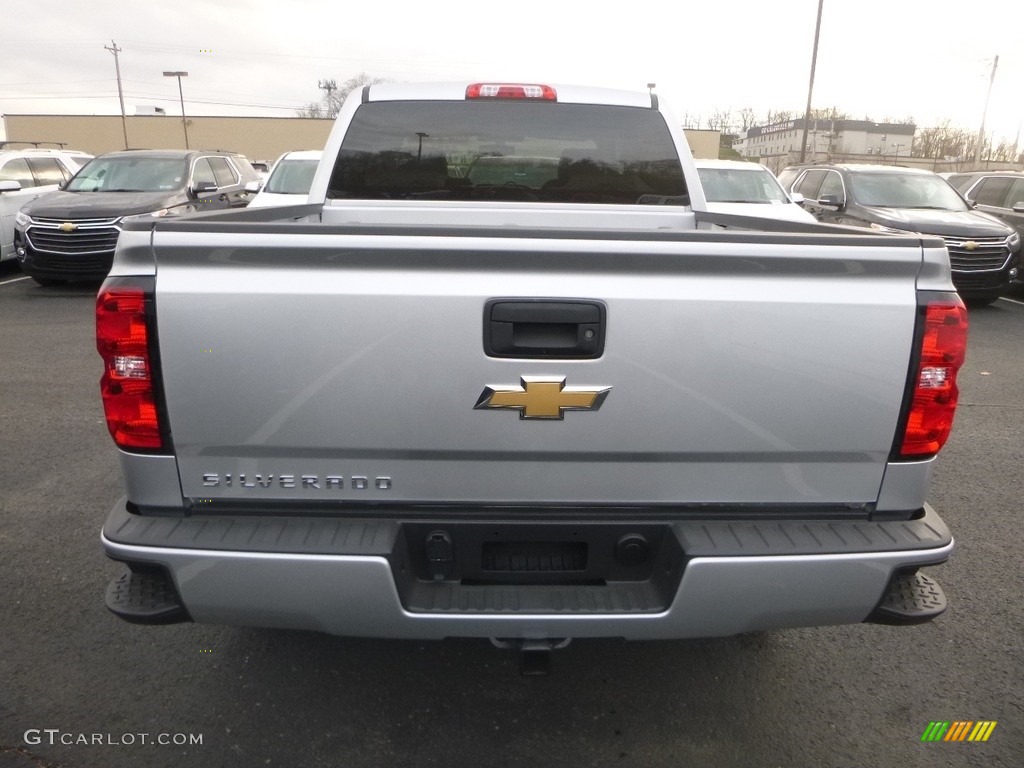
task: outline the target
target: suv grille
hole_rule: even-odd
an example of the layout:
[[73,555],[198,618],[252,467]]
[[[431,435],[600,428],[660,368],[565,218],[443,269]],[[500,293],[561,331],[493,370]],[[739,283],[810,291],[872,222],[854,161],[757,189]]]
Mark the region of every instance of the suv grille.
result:
[[[952,270],[963,272],[1000,271],[1006,264],[1010,254],[1006,247],[1006,237],[968,238],[958,238],[946,237],[944,239],[949,253]],[[973,243],[977,246],[972,249],[967,248],[967,243]]]
[[[57,254],[106,254],[114,251],[120,231],[117,227],[109,225],[111,220],[85,220],[73,221],[39,220],[28,227],[25,234],[33,250]],[[66,223],[75,224],[77,228],[68,232],[62,231],[59,226]]]
[[83,255],[61,255],[35,251],[32,255],[31,264],[32,269],[48,276],[67,276],[73,278],[91,277],[102,278],[110,271],[113,259],[113,253]]

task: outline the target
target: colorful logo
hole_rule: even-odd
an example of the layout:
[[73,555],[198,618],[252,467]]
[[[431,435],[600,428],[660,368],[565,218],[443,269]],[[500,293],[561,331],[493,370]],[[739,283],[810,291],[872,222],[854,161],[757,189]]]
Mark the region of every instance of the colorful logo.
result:
[[928,724],[922,735],[920,740],[924,742],[936,742],[940,741],[955,742],[969,741],[974,742],[983,742],[988,741],[998,721],[933,721]]

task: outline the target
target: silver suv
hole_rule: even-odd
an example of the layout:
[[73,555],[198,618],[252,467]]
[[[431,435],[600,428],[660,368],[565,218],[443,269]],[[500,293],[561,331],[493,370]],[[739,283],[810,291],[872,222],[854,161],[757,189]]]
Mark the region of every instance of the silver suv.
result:
[[14,219],[20,208],[45,193],[57,190],[60,185],[72,177],[93,156],[82,152],[58,149],[0,149],[0,262],[15,257],[14,240]]

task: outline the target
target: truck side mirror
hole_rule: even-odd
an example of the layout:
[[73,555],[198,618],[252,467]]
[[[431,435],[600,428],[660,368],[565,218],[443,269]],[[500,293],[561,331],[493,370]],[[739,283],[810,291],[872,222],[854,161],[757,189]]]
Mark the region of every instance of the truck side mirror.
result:
[[5,180],[0,182],[0,193],[21,191],[21,183],[15,180]]
[[245,187],[245,191],[251,193],[258,193],[263,185],[263,182],[260,180],[254,180],[246,183]]
[[835,194],[827,194],[829,195],[824,195],[817,200],[818,205],[825,207],[833,208],[836,210],[840,210],[845,207],[845,201],[841,195]]
[[1016,213],[1024,213],[1024,201],[1018,201],[1012,206],[1012,210]]
[[806,201],[805,196],[801,193],[795,192],[790,194],[790,198],[792,202],[802,207],[803,207]]

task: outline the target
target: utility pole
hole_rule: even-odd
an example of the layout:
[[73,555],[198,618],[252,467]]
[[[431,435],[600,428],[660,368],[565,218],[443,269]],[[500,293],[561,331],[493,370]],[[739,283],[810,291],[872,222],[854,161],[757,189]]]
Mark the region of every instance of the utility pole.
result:
[[982,146],[984,141],[985,123],[992,88],[1000,56],[996,55],[993,62],[981,125],[978,136],[974,161],[975,166],[979,166],[981,159]]
[[803,136],[802,136],[800,160],[801,164],[805,161],[808,136],[808,131],[811,112],[812,96],[818,50],[823,4],[823,0],[818,0],[818,5],[817,16],[813,48],[807,102],[804,119]]
[[123,50],[118,47],[116,43],[112,40],[112,47],[104,46],[105,50],[110,51],[114,56],[121,115],[125,149],[129,149],[127,133],[125,110],[120,69],[118,55]]
[[182,116],[182,120],[185,142],[185,148],[190,149],[187,128],[187,120],[184,107],[181,78],[189,75],[187,71],[164,71],[163,74],[166,77],[176,77],[178,82],[179,90],[179,94]]

